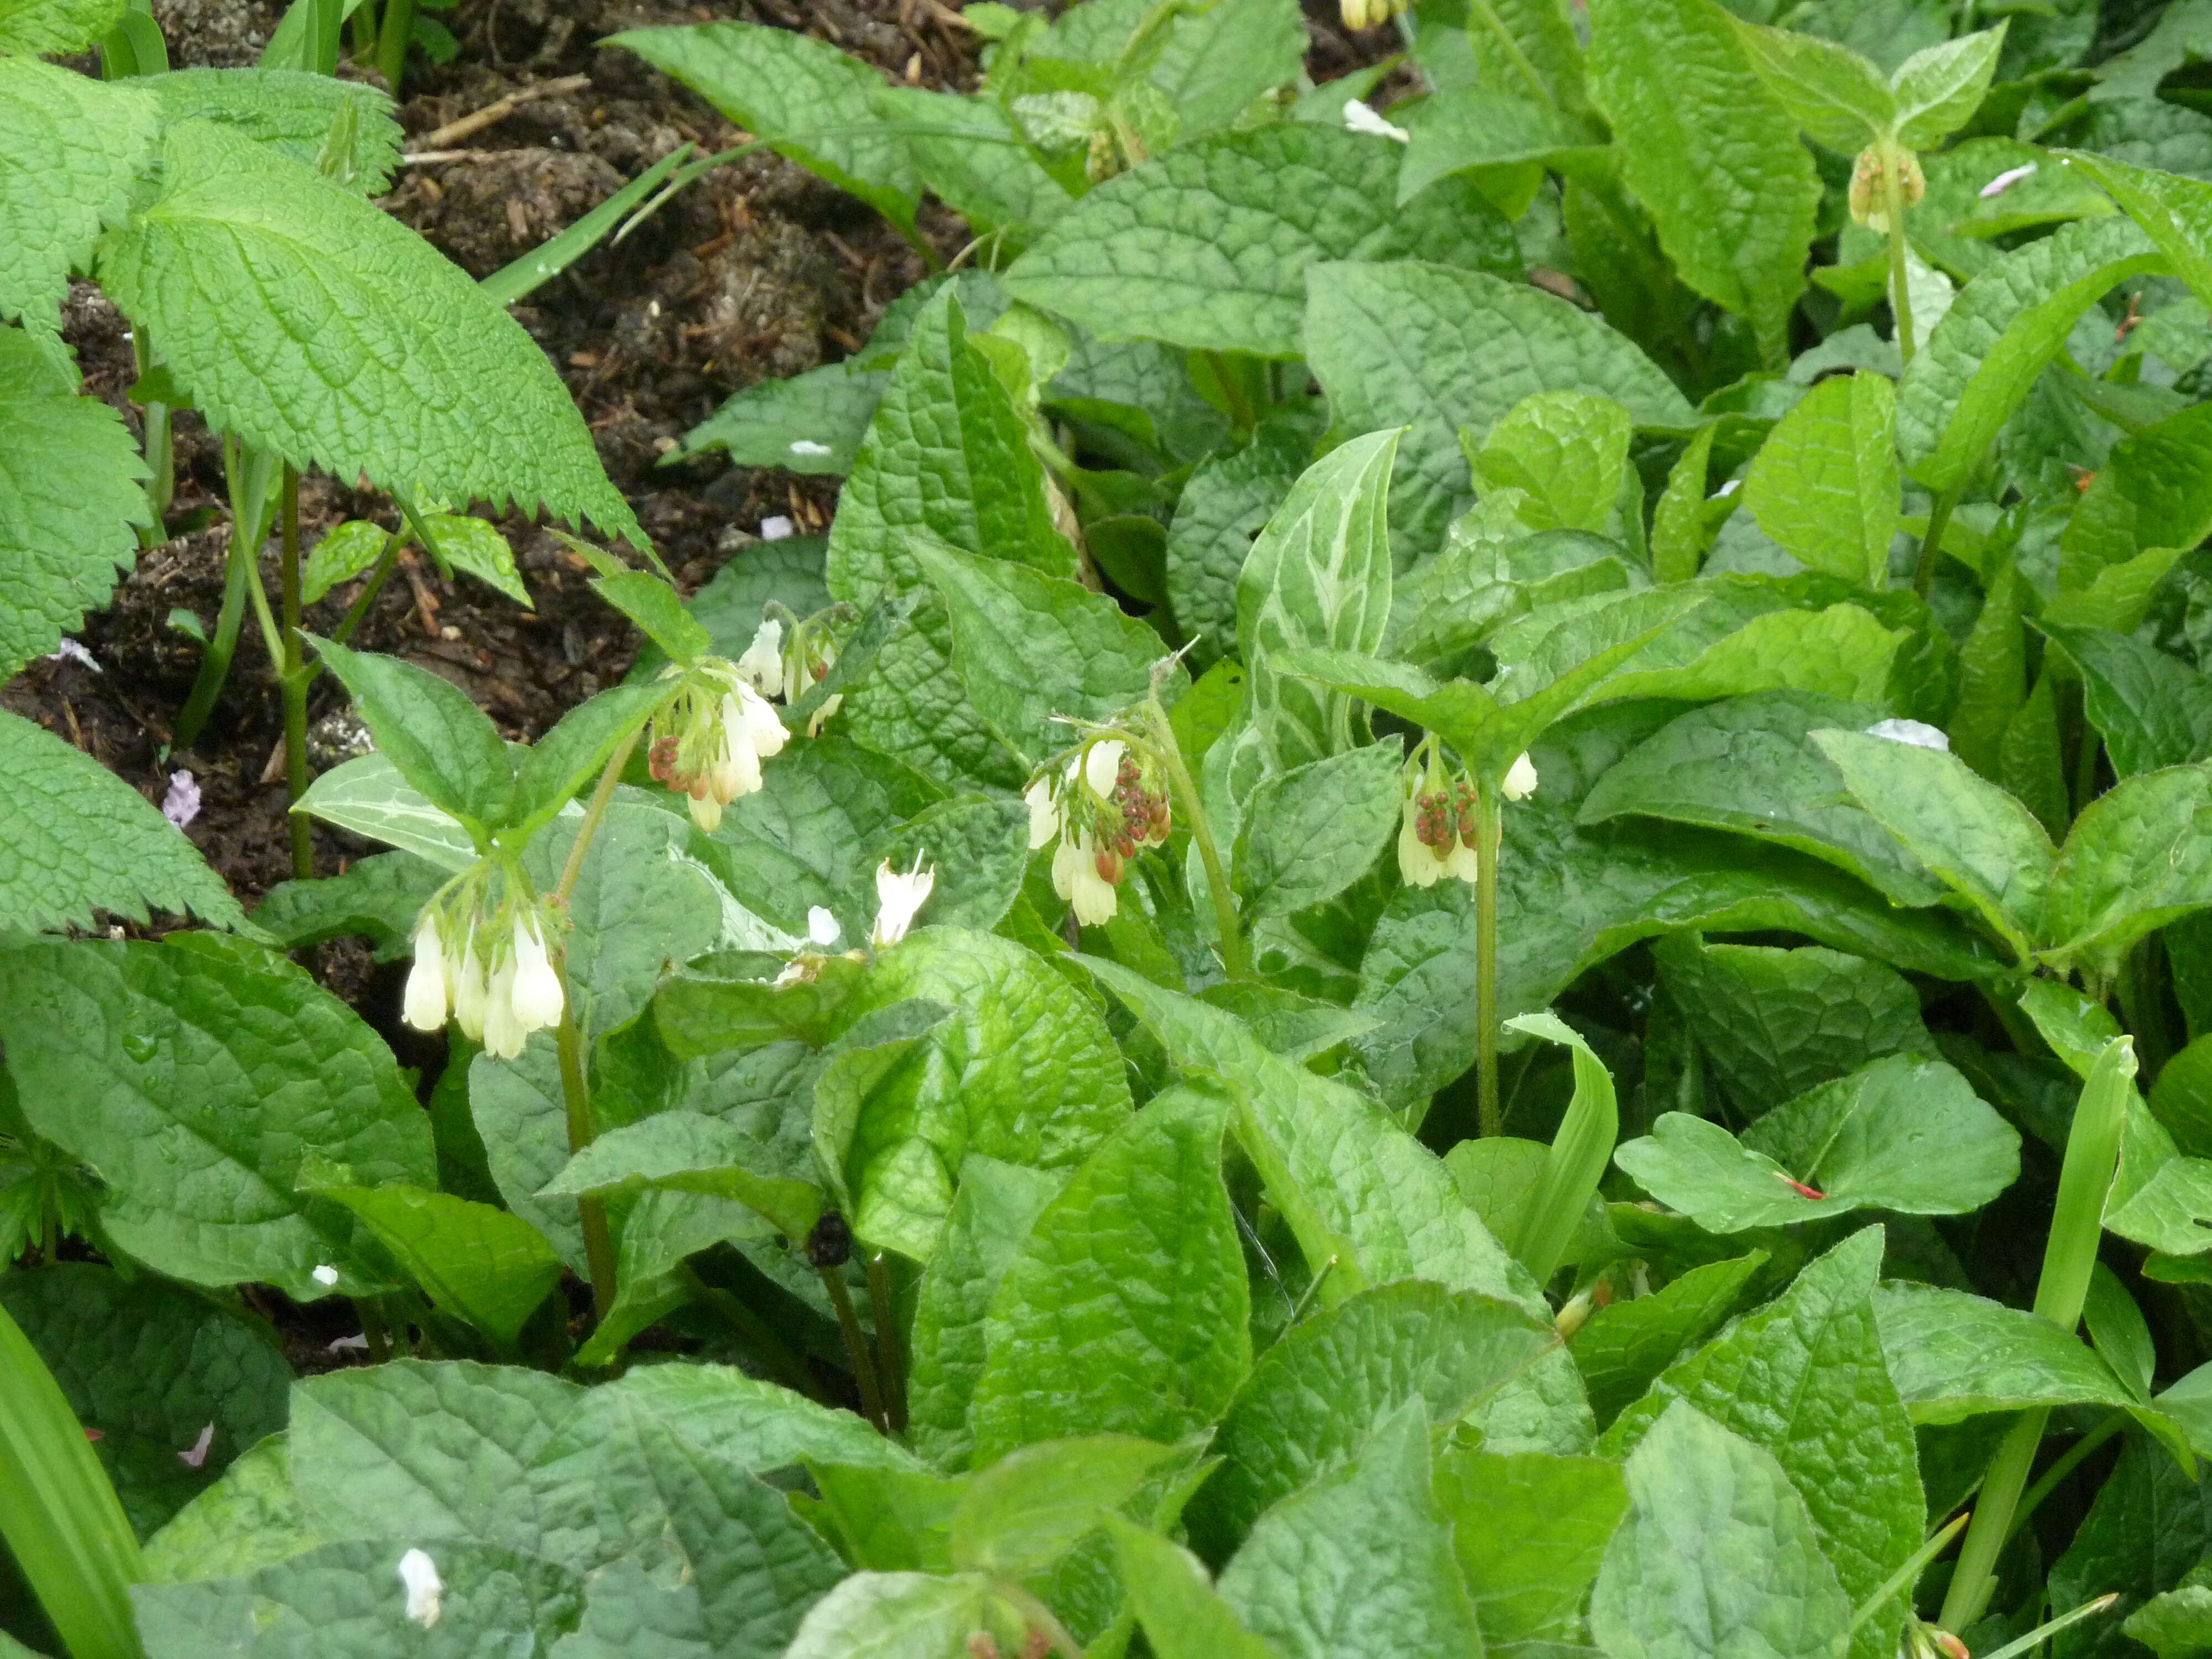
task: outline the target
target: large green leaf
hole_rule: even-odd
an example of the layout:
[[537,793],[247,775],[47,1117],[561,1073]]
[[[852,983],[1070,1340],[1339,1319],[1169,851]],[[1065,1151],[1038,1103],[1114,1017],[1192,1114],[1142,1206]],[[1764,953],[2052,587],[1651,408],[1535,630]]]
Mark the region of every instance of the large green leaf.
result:
[[1875,1293],[1875,1307],[1890,1374],[1916,1424],[1951,1424],[1982,1413],[2075,1404],[2124,1407],[2134,1399],[2101,1358],[2048,1319],[1956,1290],[1899,1283]]
[[872,95],[872,110],[904,132],[905,146],[923,186],[967,220],[975,235],[1003,234],[1013,252],[1024,245],[1030,233],[1055,221],[1073,204],[1070,192],[1036,157],[1023,141],[1018,123],[1000,103],[988,95],[962,95],[908,86],[878,87]]
[[2044,959],[2062,970],[2082,965],[2106,980],[2116,973],[2129,946],[2154,929],[2212,902],[2212,768],[2169,767],[2125,779],[2082,809],[2057,858],[2043,918]]
[[132,186],[150,157],[160,114],[152,95],[132,86],[113,86],[25,57],[0,61],[0,322],[19,319],[35,330],[55,331],[70,270],[85,266],[100,230],[124,219]]
[[108,1268],[71,1261],[0,1276],[0,1306],[34,1346],[81,1422],[98,1435],[94,1449],[137,1533],[148,1535],[215,1480],[232,1460],[284,1425],[291,1371],[266,1325],[150,1275],[126,1281]]
[[1728,13],[1712,0],[1595,0],[1590,9],[1589,70],[1592,95],[1612,125],[1621,177],[1652,214],[1663,249],[1685,283],[1750,322],[1765,357],[1784,356],[1789,315],[1805,284],[1804,265],[1821,191],[1810,156],[1797,140],[1796,121],[1749,64]]
[[1304,351],[1340,422],[1355,430],[1407,427],[1390,510],[1397,561],[1401,568],[1434,551],[1449,520],[1468,505],[1471,491],[1456,434],[1462,424],[1481,432],[1528,395],[1548,391],[1577,391],[1612,398],[1643,424],[1687,427],[1694,417],[1678,390],[1635,344],[1597,318],[1531,286],[1441,263],[1331,264],[1314,269],[1305,293]]
[[63,635],[76,629],[86,613],[106,605],[119,571],[130,568],[137,546],[131,527],[147,519],[146,498],[139,484],[147,470],[121,421],[104,402],[76,395],[76,377],[56,362],[37,337],[0,325],[0,674],[11,676],[32,659],[52,653]]
[[125,8],[125,0],[0,0],[0,55],[20,54],[33,57],[79,51],[99,39],[117,23]]
[[855,369],[845,362],[835,362],[785,379],[765,379],[741,390],[684,436],[685,454],[721,448],[739,465],[778,467],[802,474],[843,477],[851,471],[889,378],[884,372]]
[[1650,1429],[1626,1465],[1631,1514],[1610,1544],[1592,1596],[1591,1632],[1615,1659],[1698,1659],[1723,1654],[1759,1659],[1840,1659],[1851,1650],[1848,1630],[1854,1605],[1824,1554],[1803,1499],[1772,1454],[1678,1399]]
[[265,1279],[304,1301],[327,1293],[314,1269],[331,1265],[363,1288],[380,1282],[357,1244],[352,1218],[338,1206],[293,1190],[304,1158],[312,1152],[352,1167],[361,1180],[435,1185],[428,1126],[387,1048],[353,1012],[279,957],[264,968],[208,951],[142,944],[23,942],[0,953],[0,1034],[30,1127],[95,1169],[107,1186],[101,1225],[119,1247],[176,1278],[213,1285]]
[[2062,539],[2058,580],[2063,591],[2079,591],[2147,550],[2195,548],[2212,529],[2212,409],[2199,404],[2134,431],[2114,444],[2068,520]]
[[1346,443],[1307,469],[1274,512],[1245,560],[1237,582],[1237,641],[1249,673],[1245,702],[1270,769],[1284,770],[1350,749],[1357,737],[1351,698],[1278,671],[1272,659],[1279,653],[1304,648],[1371,652],[1380,646],[1390,613],[1392,574],[1386,497],[1401,433],[1384,429]]
[[149,77],[143,84],[159,99],[164,124],[193,118],[218,121],[303,163],[320,167],[326,149],[344,143],[331,169],[333,175],[369,198],[381,196],[388,190],[403,139],[390,97],[379,87],[301,70],[264,68],[184,68]]
[[1377,1426],[1356,1462],[1277,1505],[1260,1522],[1218,1581],[1220,1595],[1249,1628],[1273,1644],[1285,1659],[1432,1659],[1438,1654],[1477,1652],[1480,1645],[1473,1609],[1443,1530],[1436,1524],[1425,1406],[1410,1400]]
[[866,1241],[927,1261],[943,1227],[960,1164],[972,1152],[1047,1170],[1079,1164],[1127,1115],[1130,1103],[1121,1057],[1091,1005],[1041,957],[1005,939],[951,927],[929,927],[881,957],[850,1007],[854,1018],[913,998],[951,1007],[954,1016],[928,1038],[920,1060],[908,1064],[868,1100],[852,1139],[844,1174],[858,1201],[852,1224]]
[[979,1465],[1019,1446],[1085,1433],[1132,1434],[1167,1443],[1212,1423],[1250,1366],[1249,1288],[1237,1228],[1219,1175],[1219,1142],[1227,1104],[1218,1092],[1178,1088],[1158,1097],[1104,1141],[1039,1216],[1028,1239],[1008,1263],[984,1325],[984,1358],[969,1413]]
[[302,1553],[330,1540],[307,1531],[290,1475],[288,1434],[281,1431],[267,1435],[231,1462],[220,1479],[186,1504],[145,1544],[146,1583],[172,1583],[234,1575]]
[[1101,340],[1157,339],[1185,347],[1286,358],[1300,356],[1307,271],[1325,260],[1419,258],[1502,273],[1518,266],[1508,224],[1468,179],[1443,179],[1394,213],[1398,155],[1393,149],[1343,129],[1286,122],[1182,146],[1095,189],[1054,225],[1006,274],[1006,287],[1017,299],[1066,317]]
[[1852,155],[1890,134],[1898,117],[1896,100],[1875,65],[1847,47],[1814,34],[1740,23],[1737,35],[1749,63],[1807,134],[1826,148]]
[[2168,262],[2174,275],[2187,283],[2200,299],[2212,304],[2212,192],[2203,180],[2138,165],[2117,156],[2075,151],[2063,153],[2058,163],[2069,170],[2087,173],[2139,225]]
[[1235,644],[1237,580],[1255,538],[1305,468],[1310,449],[1293,435],[1265,426],[1254,442],[1236,453],[1201,463],[1184,485],[1170,524],[1164,556],[1164,585],[1168,605],[1182,635],[1196,642],[1188,659],[1196,672],[1232,652]]
[[212,422],[294,464],[453,501],[514,502],[647,544],[629,507],[605,476],[581,416],[542,350],[504,309],[411,231],[320,173],[212,122],[182,121],[163,134],[161,192],[100,251],[100,276],[123,309],[160,339],[162,362]]
[[1504,1455],[1480,1450],[1452,1452],[1439,1459],[1436,1470],[1437,1507],[1452,1524],[1455,1548],[1486,1644],[1567,1640],[1580,1634],[1582,1608],[1611,1538],[1627,1511],[1628,1499],[1620,1465],[1594,1457],[1528,1453]]
[[[1821,1552],[1852,1607],[1868,1600],[1918,1547],[1923,1526],[1923,1498],[1911,1420],[1889,1376],[1872,1303],[1882,1256],[1882,1230],[1869,1227],[1804,1269],[1785,1294],[1668,1371],[1611,1428],[1601,1448],[1616,1452],[1651,1443],[1681,1403],[1771,1455],[1804,1504]],[[1865,1659],[1893,1652],[1903,1606],[1893,1606],[1868,1623],[1850,1647]],[[1843,1626],[1809,1618],[1808,1634],[1836,1646],[1812,1650],[1842,1652]],[[1644,1507],[1633,1455],[1628,1479],[1640,1515]]]
[[790,30],[750,22],[720,21],[690,27],[635,29],[607,37],[600,44],[623,46],[690,87],[749,133],[772,142],[777,151],[872,205],[897,225],[911,228],[921,186],[900,133],[876,114],[873,100],[884,83],[872,66],[830,44]]
[[1402,754],[1396,742],[1384,741],[1316,760],[1267,779],[1255,791],[1240,826],[1232,860],[1240,915],[1249,924],[1266,916],[1288,915],[1333,898],[1369,872],[1398,830],[1404,798],[1401,777]]
[[396,656],[356,652],[333,641],[316,641],[319,656],[346,688],[381,753],[387,755],[405,781],[441,811],[487,829],[503,823],[513,791],[514,763],[505,743],[490,720],[453,681]]
[[[2188,1470],[2166,1449],[2141,1435],[2130,1437],[2065,1551],[2049,1570],[2049,1592],[2055,1607],[2069,1607],[2112,1593],[2122,1597],[2112,1615],[2069,1632],[2072,1644],[2057,1649],[2070,1659],[2126,1659],[2141,1652],[2137,1641],[2156,1647],[2144,1612],[2130,1613],[2142,1599],[2189,1580],[2202,1585],[2201,1563],[2212,1543],[2212,1489],[2201,1468]],[[2176,1615],[2193,1603],[2200,1609],[2194,1620],[2174,1620],[2190,1637],[2212,1635],[2212,1600],[2200,1589],[2160,1598]],[[2187,1638],[2160,1650],[2160,1659],[2197,1659],[2205,1650],[2197,1640]]]
[[1677,1112],[1661,1115],[1650,1137],[1622,1145],[1616,1160],[1648,1193],[1711,1232],[1728,1233],[1791,1224],[1865,1206],[1907,1214],[1960,1214],[1981,1207],[2018,1176],[2020,1136],[1947,1064],[1897,1054],[1770,1111],[1739,1139],[1717,1124]]
[[1065,1555],[1107,1515],[1121,1509],[1176,1450],[1169,1445],[1119,1434],[1097,1434],[1024,1446],[1000,1458],[964,1483],[947,1527],[950,1559],[956,1567],[1012,1576],[1045,1570]]
[[1878,374],[1864,371],[1822,381],[1783,418],[1759,450],[1744,482],[1744,504],[1768,537],[1812,568],[1877,591],[1886,586],[1890,545],[1899,526],[1900,481],[1893,441],[1895,397],[1892,382]]
[[1519,489],[1526,494],[1515,515],[1530,531],[1563,529],[1601,532],[1614,512],[1628,456],[1632,422],[1628,411],[1613,399],[1578,391],[1540,392],[1520,401],[1484,434],[1478,434],[1480,447],[1470,456],[1475,477],[1486,490]]
[[1895,904],[1923,907],[1936,902],[1944,890],[1921,863],[1842,790],[1840,775],[1808,736],[1822,728],[1863,729],[1883,718],[1882,709],[1809,692],[1782,690],[1752,694],[1689,711],[1632,750],[1601,776],[1583,800],[1579,821],[1589,825],[1632,813],[1731,830],[1804,852],[1869,881]]
[[2118,283],[2160,268],[2164,261],[2133,223],[2116,218],[2076,222],[2004,256],[1961,289],[1913,359],[1900,384],[1897,413],[1898,443],[1908,472],[1934,491],[1958,489],[2043,370],[2063,348],[2076,320],[2087,308]]
[[25,932],[94,926],[95,908],[143,922],[149,906],[195,914],[220,926],[240,927],[245,918],[228,890],[188,840],[140,794],[91,757],[21,716],[0,710],[0,775],[8,781],[0,793],[0,924]]
[[1650,1294],[1613,1302],[1596,1312],[1573,1340],[1569,1348],[1585,1382],[1595,1419],[1603,1428],[1642,1395],[1654,1379],[1712,1333],[1735,1310],[1750,1281],[1769,1259],[1764,1250],[1755,1250],[1745,1256],[1696,1266]]
[[1352,1462],[1377,1428],[1409,1401],[1421,1403],[1431,1422],[1449,1425],[1509,1382],[1558,1340],[1555,1330],[1519,1306],[1419,1280],[1407,1280],[1369,1289],[1295,1327],[1264,1355],[1224,1415],[1212,1449],[1226,1460],[1194,1498],[1186,1517],[1194,1547],[1210,1557],[1225,1559],[1267,1509]]
[[497,1207],[416,1186],[398,1182],[377,1188],[318,1185],[311,1189],[354,1212],[435,1304],[508,1346],[561,1277],[562,1263],[550,1243],[527,1222]]
[[1249,1631],[1210,1585],[1203,1565],[1187,1551],[1126,1521],[1109,1521],[1109,1528],[1132,1606],[1158,1659],[1280,1659],[1275,1649]]
[[2040,824],[2018,799],[1981,778],[1949,753],[1866,733],[1830,731],[1814,733],[1814,741],[1839,772],[1851,796],[1912,854],[1964,899],[2024,959],[2038,931],[2056,851]]
[[2087,718],[2102,737],[2115,772],[2123,778],[2160,767],[2179,765],[2212,757],[2212,682],[2174,656],[2136,638],[2090,627],[2047,623],[2039,624],[2081,671]]

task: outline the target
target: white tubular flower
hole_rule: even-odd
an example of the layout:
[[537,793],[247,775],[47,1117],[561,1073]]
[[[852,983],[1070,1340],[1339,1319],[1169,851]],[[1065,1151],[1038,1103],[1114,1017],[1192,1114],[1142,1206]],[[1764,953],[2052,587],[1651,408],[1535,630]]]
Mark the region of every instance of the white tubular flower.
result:
[[448,983],[453,994],[453,1016],[465,1035],[473,1041],[483,1041],[489,995],[488,976],[481,952],[477,948],[473,925],[465,935],[450,945],[447,963]]
[[446,1024],[448,1007],[448,967],[434,904],[425,907],[413,938],[414,960],[405,986],[403,1004],[403,1018],[409,1025],[425,1032],[441,1031]]
[[[652,775],[668,787],[688,796],[691,817],[702,830],[713,834],[728,802],[762,787],[761,761],[781,750],[787,736],[772,706],[736,665],[710,663],[694,669],[685,689],[657,721],[649,755]],[[769,655],[779,682],[784,677],[781,659]]]
[[517,1016],[514,1004],[516,969],[514,955],[509,951],[491,973],[484,1010],[483,1042],[486,1052],[501,1060],[514,1060],[523,1053],[528,1032]]
[[513,939],[515,973],[511,1001],[514,1018],[525,1031],[550,1028],[559,1024],[565,1000],[560,976],[552,966],[538,917],[526,911],[518,915]]
[[896,945],[907,933],[917,912],[933,890],[934,866],[924,869],[921,854],[917,853],[914,870],[903,873],[897,872],[887,859],[880,865],[875,877],[880,909],[872,935],[872,944],[879,950]]
[[773,697],[782,696],[786,679],[781,644],[783,628],[781,620],[768,617],[762,622],[750,644],[735,663],[736,672],[765,696]]
[[1349,131],[1366,135],[1385,137],[1401,143],[1410,143],[1411,135],[1407,131],[1393,124],[1362,100],[1355,98],[1347,100],[1343,108],[1343,123]]
[[1093,793],[1103,799],[1112,799],[1117,787],[1122,760],[1127,748],[1126,742],[1118,738],[1110,738],[1092,744],[1085,752],[1083,763],[1085,778]]
[[1060,832],[1061,819],[1049,781],[1041,777],[1027,787],[1024,796],[1029,812],[1029,848],[1033,851],[1042,848]]
[[1397,848],[1398,862],[1401,878],[1409,885],[1430,887],[1450,872],[1449,856],[1441,857],[1420,837],[1420,821],[1423,814],[1417,798],[1409,798],[1406,803]]
[[842,925],[833,913],[824,907],[812,906],[808,911],[808,936],[811,943],[825,949],[836,945],[842,935]]
[[408,1549],[398,1560],[397,1571],[405,1593],[405,1617],[426,1631],[434,1626],[441,1618],[444,1585],[431,1557],[419,1547]]
[[1111,920],[1119,907],[1117,888],[1100,867],[1110,860],[1118,876],[1119,858],[1086,834],[1072,829],[1062,839],[1053,860],[1052,875],[1055,892],[1071,903],[1079,924],[1096,927]]
[[1473,802],[1471,788],[1463,781],[1431,789],[1417,775],[1405,805],[1397,850],[1401,877],[1409,884],[1428,888],[1449,874],[1474,885],[1478,875],[1477,856],[1468,837],[1472,831]]
[[1501,793],[1507,800],[1518,803],[1528,798],[1538,787],[1538,775],[1528,754],[1524,751],[1514,762],[1505,775],[1501,786]]
[[1865,729],[1865,734],[1913,746],[1947,753],[1950,747],[1948,735],[1939,728],[1919,721],[1903,719],[1889,719],[1877,722]]

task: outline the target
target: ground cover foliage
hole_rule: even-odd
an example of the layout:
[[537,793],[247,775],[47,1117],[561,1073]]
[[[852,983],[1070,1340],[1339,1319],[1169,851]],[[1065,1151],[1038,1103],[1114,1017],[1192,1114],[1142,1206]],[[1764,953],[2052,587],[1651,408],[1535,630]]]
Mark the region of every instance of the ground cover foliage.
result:
[[[821,40],[733,21],[613,39],[905,232],[933,195],[975,237],[847,361],[738,393],[684,447],[845,481],[828,536],[772,542],[679,596],[509,302],[684,174],[668,163],[603,216],[477,285],[374,207],[398,141],[380,93],[330,75],[342,48],[404,66],[413,8],[302,0],[258,70],[167,72],[147,12],[119,0],[0,0],[0,655],[12,673],[102,604],[161,514],[163,410],[194,408],[226,439],[240,556],[210,684],[250,610],[283,668],[291,738],[319,673],[349,694],[374,747],[313,777],[295,741],[296,811],[387,849],[242,908],[155,807],[54,734],[0,714],[0,1526],[14,1559],[0,1650],[105,1655],[1314,1656],[1788,1659],[2212,1652],[2212,141],[2205,6],[1504,0],[1346,6],[1406,52],[1317,88],[1287,0],[1086,0],[1057,17],[970,4],[988,72],[973,95],[893,84]],[[637,672],[523,746],[435,674],[300,629],[301,596],[380,584],[404,539],[498,586],[513,556],[471,503],[560,520],[605,599],[653,641]],[[138,331],[143,441],[79,385],[56,325],[71,272],[99,281]],[[408,962],[403,1017],[447,1046],[427,1074],[294,959],[342,935]],[[297,544],[297,474],[314,467],[391,492],[406,523]],[[343,1301],[360,1333],[303,1370],[279,1349],[270,1316]],[[275,526],[287,552],[273,605],[250,556]]]

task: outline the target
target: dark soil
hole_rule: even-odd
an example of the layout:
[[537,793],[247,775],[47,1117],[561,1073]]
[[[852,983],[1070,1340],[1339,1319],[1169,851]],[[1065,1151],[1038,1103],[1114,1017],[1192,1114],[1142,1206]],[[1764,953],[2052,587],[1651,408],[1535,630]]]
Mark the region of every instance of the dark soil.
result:
[[[616,247],[603,246],[514,309],[568,382],[607,466],[687,592],[750,545],[763,515],[789,515],[803,532],[827,525],[836,481],[735,466],[716,455],[662,466],[682,434],[743,386],[798,373],[858,349],[888,302],[924,275],[924,259],[878,216],[795,166],[763,152],[706,176]],[[535,98],[459,143],[459,158],[404,166],[382,205],[478,277],[536,246],[684,142],[711,154],[740,137],[704,100],[601,39],[621,29],[734,17],[803,31],[837,44],[896,78],[948,90],[974,86],[977,40],[939,0],[463,0],[442,16],[461,44],[456,61],[439,68],[413,58],[400,115],[413,151],[440,128],[517,92],[578,76],[579,87]],[[212,625],[221,599],[227,519],[219,447],[190,413],[179,415],[173,538],[142,556],[106,611],[88,618],[80,635],[98,668],[64,657],[35,664],[0,691],[0,702],[66,737],[157,801],[176,769],[195,774],[203,805],[186,832],[249,905],[290,872],[275,678],[250,620],[216,715],[191,748],[172,747],[172,723],[191,690],[202,648],[168,622],[179,608]],[[514,517],[503,522],[535,604],[530,611],[466,578],[450,584],[411,556],[359,629],[356,646],[399,654],[455,680],[515,739],[534,738],[569,707],[626,673],[639,644],[633,630],[587,591],[583,563],[544,528]],[[283,11],[282,0],[154,0],[175,65],[254,63]],[[65,319],[90,390],[137,418],[124,395],[136,374],[122,317],[95,288],[80,283]],[[313,476],[302,483],[302,544],[351,516],[397,523],[386,500]],[[1310,0],[1316,76],[1328,79],[1363,60],[1326,0]],[[343,757],[345,716],[334,685],[321,683],[310,711]],[[317,870],[333,874],[368,848],[319,826]],[[932,204],[921,228],[944,257],[966,240],[961,222]],[[310,629],[333,628],[360,591],[346,583],[307,614]],[[341,993],[359,993],[364,964],[341,952],[324,963]],[[272,538],[263,569],[273,593],[277,550]]]

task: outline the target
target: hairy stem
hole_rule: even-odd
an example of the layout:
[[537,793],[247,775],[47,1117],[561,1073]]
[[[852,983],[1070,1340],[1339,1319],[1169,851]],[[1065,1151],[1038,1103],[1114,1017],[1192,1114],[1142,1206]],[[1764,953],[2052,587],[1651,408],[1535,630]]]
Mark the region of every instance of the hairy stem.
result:
[[879,1253],[867,1258],[867,1279],[870,1304],[877,1334],[877,1363],[887,1424],[892,1432],[903,1432],[907,1427],[908,1415],[900,1360],[892,1290],[887,1262]]
[[[301,633],[301,612],[298,472],[289,465],[283,469],[280,511],[282,533],[280,573],[283,648],[279,683],[283,726],[289,803],[295,806],[307,789],[309,780],[306,744],[307,703],[310,678],[305,671]],[[313,872],[313,828],[306,814],[289,812],[293,867],[296,878],[307,879]]]
[[396,567],[402,538],[396,535],[388,538],[385,550],[371,568],[366,583],[331,637],[336,643],[345,644],[366,617]]
[[1891,298],[1896,336],[1902,362],[1909,367],[1914,356],[1915,345],[1910,295],[1903,181],[1901,176],[1904,153],[1893,145],[1884,145],[1882,157],[1884,213],[1887,218]]
[[848,1357],[861,1399],[864,1415],[882,1432],[889,1434],[890,1428],[873,1358],[839,1268],[817,1263],[817,1270],[835,1311]]
[[1168,775],[1176,809],[1188,824],[1206,873],[1220,941],[1224,972],[1230,980],[1240,981],[1249,977],[1239,921],[1217,844],[1196,786],[1183,759],[1169,718],[1155,691],[1146,707],[1147,721]]
[[1484,781],[1477,785],[1476,977],[1477,1061],[1479,1129],[1484,1138],[1502,1135],[1504,1116],[1498,1073],[1496,980],[1498,865],[1502,839],[1502,815],[1495,786]]
[[1924,599],[1929,589],[1945,531],[1963,493],[1963,484],[1938,494],[1932,502],[1927,527],[1917,559],[1914,577],[1914,592]]
[[641,726],[618,745],[604,769],[561,872],[553,896],[564,908],[570,901],[589,848],[604,820],[614,792],[642,734]]

